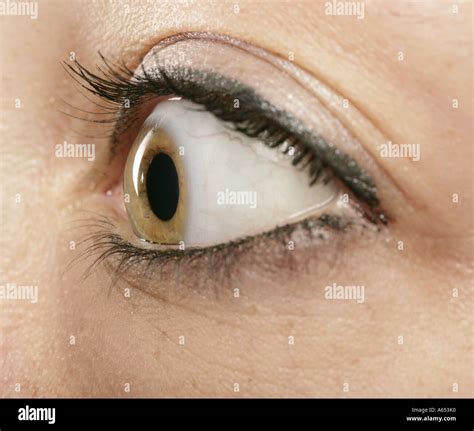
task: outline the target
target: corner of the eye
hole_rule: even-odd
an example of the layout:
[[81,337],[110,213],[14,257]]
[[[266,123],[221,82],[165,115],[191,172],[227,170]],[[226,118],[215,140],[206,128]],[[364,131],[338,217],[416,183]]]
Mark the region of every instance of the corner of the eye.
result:
[[367,217],[370,222],[375,225],[382,226],[387,226],[393,219],[383,207],[381,200],[377,194],[377,190],[375,186],[373,186],[370,196],[365,196],[365,201],[363,210]]
[[371,226],[377,231],[380,232],[386,229],[389,225],[393,223],[393,219],[379,204],[376,206],[362,209],[361,213],[366,223]]

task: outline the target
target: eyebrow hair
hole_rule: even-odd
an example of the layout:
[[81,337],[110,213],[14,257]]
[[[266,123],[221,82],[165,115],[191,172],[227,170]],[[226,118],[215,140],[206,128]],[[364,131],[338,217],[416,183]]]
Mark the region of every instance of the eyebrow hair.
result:
[[[141,103],[156,97],[173,95],[183,97],[200,105],[223,121],[233,125],[234,129],[252,137],[259,138],[258,120],[263,121],[275,129],[280,128],[294,136],[304,147],[314,152],[326,168],[348,187],[354,195],[370,212],[364,211],[369,220],[374,223],[380,222],[384,224],[388,223],[388,217],[381,208],[376,186],[371,177],[354,159],[326,141],[323,136],[308,130],[302,123],[285,111],[279,109],[260,96],[251,88],[234,79],[212,72],[194,70],[188,67],[157,67],[151,70],[146,70],[143,64],[138,75],[125,66],[112,64],[99,53],[105,67],[97,67],[103,76],[92,73],[76,61],[72,65],[64,63],[66,70],[84,88],[93,94],[110,103],[111,118],[95,121],[102,123],[110,123],[114,125],[111,140],[111,153],[115,154],[122,143],[120,137],[136,119]],[[254,119],[253,130],[244,129],[241,125],[250,120]],[[234,108],[235,99],[239,99],[239,109]]]

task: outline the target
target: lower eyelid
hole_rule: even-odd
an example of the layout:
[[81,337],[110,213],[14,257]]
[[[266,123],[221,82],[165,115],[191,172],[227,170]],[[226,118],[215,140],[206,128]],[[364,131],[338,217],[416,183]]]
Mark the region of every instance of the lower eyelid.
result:
[[167,295],[161,288],[163,281],[169,289],[168,282],[190,289],[205,289],[212,285],[228,285],[246,275],[251,274],[263,276],[269,283],[273,280],[276,284],[282,271],[297,273],[311,265],[313,271],[322,271],[335,265],[341,250],[354,240],[350,234],[359,232],[363,223],[359,217],[332,215],[328,213],[317,218],[310,218],[294,224],[278,228],[269,232],[232,243],[204,249],[166,250],[147,249],[126,240],[121,227],[110,220],[98,223],[96,231],[85,238],[83,253],[93,262],[103,263],[112,280],[120,280],[151,295]]

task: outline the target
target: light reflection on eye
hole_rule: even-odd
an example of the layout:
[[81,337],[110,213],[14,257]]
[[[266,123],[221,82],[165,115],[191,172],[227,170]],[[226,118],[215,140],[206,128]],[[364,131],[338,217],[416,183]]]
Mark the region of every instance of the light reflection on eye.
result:
[[[296,221],[316,212],[331,202],[338,193],[338,188],[332,180],[325,182],[323,175],[310,187],[309,164],[303,162],[314,159],[308,154],[291,147],[291,141],[284,141],[273,148],[261,141],[230,129],[226,124],[200,106],[189,101],[173,98],[159,103],[144,123],[129,153],[124,172],[124,195],[130,197],[125,206],[135,234],[141,239],[160,244],[178,244],[181,240],[188,246],[207,246],[222,243],[272,230],[277,226]],[[292,162],[299,155],[299,163],[295,167]]]

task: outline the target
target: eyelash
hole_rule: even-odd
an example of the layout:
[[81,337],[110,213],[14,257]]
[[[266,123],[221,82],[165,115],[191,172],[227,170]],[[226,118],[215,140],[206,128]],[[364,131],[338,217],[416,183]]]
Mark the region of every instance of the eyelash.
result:
[[[142,68],[143,76],[137,76],[124,65],[112,65],[104,56],[99,53],[105,67],[97,67],[102,76],[92,73],[76,61],[72,64],[62,63],[68,73],[80,86],[101,99],[103,103],[95,105],[101,108],[103,117],[88,119],[65,113],[79,119],[101,124],[114,126],[110,137],[112,147],[112,154],[116,154],[122,145],[121,136],[139,117],[140,106],[145,102],[155,97],[177,95],[202,105],[218,118],[231,125],[233,129],[250,137],[259,139],[271,148],[280,148],[283,153],[288,153],[290,146],[294,148],[293,165],[304,169],[309,168],[310,186],[318,180],[322,172],[326,172],[325,183],[336,176],[330,166],[310,148],[301,144],[297,137],[275,121],[260,114],[252,116],[252,109],[225,110],[224,106],[233,106],[234,95],[228,96],[223,87],[213,93],[206,89],[195,88],[179,76],[172,78],[164,71],[158,71],[159,83],[156,76],[152,77]],[[342,232],[349,223],[343,222],[341,217],[325,214],[317,218],[311,218],[292,224],[280,227],[263,234],[212,247],[197,249],[184,249],[153,250],[136,247],[114,232],[115,227],[109,219],[95,218],[95,225],[100,228],[83,241],[89,245],[79,259],[100,251],[90,269],[102,262],[108,262],[115,258],[113,267],[117,274],[126,273],[130,268],[161,271],[170,263],[189,266],[197,262],[215,262],[210,270],[229,266],[229,257],[255,246],[264,239],[280,241],[285,246],[295,229],[300,228],[312,238],[317,230],[321,236],[321,230],[328,228]],[[367,207],[378,207],[378,200],[375,196],[375,188],[367,175],[362,178],[367,181],[368,198],[365,205],[360,205],[358,209],[365,219],[376,225],[379,221],[385,224],[388,219],[382,212],[367,211]],[[255,94],[250,94],[251,102],[255,105],[261,102]],[[353,163],[346,157],[343,161],[353,168]],[[366,190],[353,191],[356,197]],[[238,100],[245,100],[249,98],[248,93]],[[342,157],[331,154],[329,158],[336,159]],[[362,181],[353,183],[360,186]],[[129,108],[123,107],[127,101]]]
[[[296,139],[300,151],[295,153],[296,161],[299,154],[309,149],[315,156],[310,163],[311,185],[319,174],[324,170],[343,183],[344,185],[364,207],[365,216],[373,222],[386,224],[389,218],[378,208],[379,202],[376,188],[370,176],[350,157],[329,144],[319,135],[309,132],[295,119],[259,97],[252,89],[243,86],[235,80],[229,79],[210,73],[202,73],[185,69],[178,69],[171,74],[165,70],[153,70],[153,76],[142,67],[143,76],[137,76],[124,65],[113,65],[100,54],[104,67],[97,66],[103,77],[90,72],[76,61],[72,64],[62,63],[66,70],[82,87],[109,104],[104,113],[112,114],[111,118],[86,120],[104,124],[111,123],[115,126],[111,137],[113,153],[121,146],[121,135],[136,121],[142,104],[155,97],[177,95],[201,105],[218,118],[251,137],[257,137],[257,131],[261,132],[259,138],[265,138],[264,134],[277,135],[281,138],[274,140],[265,139],[269,146],[281,144],[280,140]],[[236,99],[241,102],[239,109],[234,109],[233,105]],[[130,108],[123,108],[126,101]]]
[[[289,245],[294,238],[293,235],[298,231],[311,242],[315,240],[324,242],[342,233],[355,226],[352,221],[332,214],[324,214],[318,217],[311,217],[298,222],[277,227],[271,231],[254,236],[244,237],[234,241],[205,248],[174,249],[147,249],[136,247],[114,232],[115,226],[112,220],[100,214],[93,213],[91,218],[76,220],[73,228],[86,228],[94,231],[83,238],[79,245],[84,247],[80,253],[69,265],[68,270],[93,256],[94,258],[82,275],[83,279],[87,279],[98,265],[105,263],[112,273],[112,286],[119,279],[123,278],[133,285],[135,280],[153,280],[159,273],[159,280],[165,280],[170,275],[180,284],[187,284],[189,271],[196,276],[202,271],[205,275],[210,274],[215,282],[222,283],[235,273],[234,268],[239,268],[240,259],[248,255],[259,257],[256,259],[252,258],[252,263],[258,262],[259,269],[264,270],[268,262],[260,257],[266,255],[273,244],[277,252],[271,256],[272,261],[278,257],[289,270],[298,271],[302,268],[295,259],[295,252]],[[193,287],[208,278],[192,277]],[[269,274],[273,274],[275,268],[270,264]],[[154,287],[150,293],[156,294]],[[141,290],[147,291],[140,285]],[[361,225],[362,231],[366,227]]]
[[[87,86],[79,81],[80,85],[91,93],[110,103],[105,113],[111,114],[111,118],[105,119],[85,120],[99,123],[121,125],[115,129],[111,137],[117,147],[120,133],[137,119],[135,115],[141,103],[154,96],[165,96],[177,95],[185,97],[194,102],[203,106],[218,118],[228,123],[232,129],[252,138],[257,138],[270,148],[280,148],[283,154],[288,154],[292,147],[293,166],[308,169],[310,178],[310,186],[315,184],[323,171],[328,172],[323,182],[327,183],[331,177],[324,163],[314,152],[302,145],[294,135],[272,121],[262,116],[251,118],[237,110],[223,111],[222,106],[230,102],[216,101],[216,94],[197,95],[175,87],[165,71],[159,71],[167,86],[159,85],[144,72],[144,77],[137,77],[124,65],[112,65],[103,55],[99,54],[106,68],[99,68],[104,77],[93,74],[76,61],[73,66],[67,63],[62,63],[66,70],[78,82],[77,78],[83,79]],[[124,112],[123,106],[126,100],[133,109]]]

